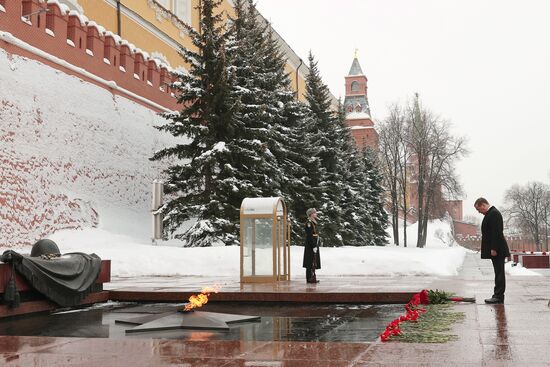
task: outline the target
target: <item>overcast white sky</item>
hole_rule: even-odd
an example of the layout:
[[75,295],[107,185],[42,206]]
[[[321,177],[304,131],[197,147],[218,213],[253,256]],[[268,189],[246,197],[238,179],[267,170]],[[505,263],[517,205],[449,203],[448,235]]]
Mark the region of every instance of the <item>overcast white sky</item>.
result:
[[344,96],[344,81],[352,62],[355,48],[359,48],[359,60],[368,80],[369,101],[374,120],[384,120],[391,102],[404,102],[416,92],[420,93],[424,105],[451,122],[454,134],[466,136],[471,154],[458,164],[458,172],[465,191],[464,214],[474,214],[473,201],[481,195],[497,206],[503,206],[504,192],[513,184],[523,184],[534,180],[550,183],[550,20],[550,0],[338,0],[257,0],[257,8],[274,26],[277,31],[305,61],[310,48],[316,57],[324,80],[336,97]]

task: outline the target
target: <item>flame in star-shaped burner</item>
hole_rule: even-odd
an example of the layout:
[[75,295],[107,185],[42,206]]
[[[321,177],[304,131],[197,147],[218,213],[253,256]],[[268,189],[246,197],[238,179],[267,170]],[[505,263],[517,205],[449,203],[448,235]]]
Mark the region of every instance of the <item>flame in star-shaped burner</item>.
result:
[[184,311],[189,311],[193,309],[201,307],[208,302],[208,297],[209,297],[211,293],[218,293],[219,289],[219,286],[216,286],[212,287],[206,287],[202,289],[200,294],[190,296],[189,299],[189,303],[185,304]]

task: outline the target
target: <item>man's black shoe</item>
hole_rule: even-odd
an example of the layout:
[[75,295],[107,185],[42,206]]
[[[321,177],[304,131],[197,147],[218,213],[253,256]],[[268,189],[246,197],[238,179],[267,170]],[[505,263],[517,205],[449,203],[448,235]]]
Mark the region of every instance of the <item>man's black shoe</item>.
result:
[[485,299],[485,303],[488,304],[502,304],[504,303],[504,299],[492,297],[488,299]]

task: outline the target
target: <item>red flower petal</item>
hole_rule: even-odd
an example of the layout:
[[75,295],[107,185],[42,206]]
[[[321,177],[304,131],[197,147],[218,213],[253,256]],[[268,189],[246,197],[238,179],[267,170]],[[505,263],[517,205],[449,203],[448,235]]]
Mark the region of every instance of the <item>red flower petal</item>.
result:
[[429,304],[429,294],[427,290],[423,290],[419,293],[420,303],[421,303],[425,305]]

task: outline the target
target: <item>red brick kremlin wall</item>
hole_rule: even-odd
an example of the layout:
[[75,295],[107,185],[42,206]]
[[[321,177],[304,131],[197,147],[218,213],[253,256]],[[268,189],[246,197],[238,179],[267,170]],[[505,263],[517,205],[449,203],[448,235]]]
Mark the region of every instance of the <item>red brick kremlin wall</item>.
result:
[[[148,160],[158,148],[174,144],[173,137],[153,129],[165,121],[156,112],[179,109],[168,85],[172,77],[167,68],[138,50],[131,50],[131,45],[91,22],[84,23],[77,13],[62,13],[62,8],[54,2],[47,5],[36,0],[0,0],[0,247],[11,247],[28,245],[61,229],[85,228],[108,224],[113,218],[112,211],[135,214],[136,218],[134,231],[142,231],[146,239],[149,234],[151,187],[153,180],[161,178],[163,163]],[[50,12],[34,13],[46,7]],[[33,13],[28,20],[21,17]]]
[[[147,55],[138,49],[130,49],[131,45],[92,22],[83,23],[80,17],[74,12],[63,12],[57,3],[44,4],[36,0],[0,0],[0,4],[5,11],[0,8],[0,32],[7,32],[17,39],[64,61],[106,81],[107,85],[96,78],[91,78],[42,56],[33,53],[10,41],[11,37],[4,35],[0,40],[0,46],[9,52],[38,60],[68,74],[74,75],[109,90],[114,94],[122,95],[158,112],[164,108],[171,110],[177,109],[177,104],[172,92],[168,86],[173,78],[166,67],[151,58],[147,59]],[[47,7],[48,12],[38,12]]]

